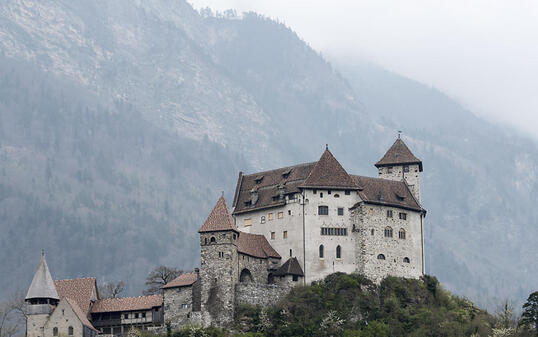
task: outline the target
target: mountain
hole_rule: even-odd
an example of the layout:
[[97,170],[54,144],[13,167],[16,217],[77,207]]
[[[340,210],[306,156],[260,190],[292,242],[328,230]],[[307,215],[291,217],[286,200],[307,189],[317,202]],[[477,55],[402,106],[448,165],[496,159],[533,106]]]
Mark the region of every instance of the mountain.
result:
[[348,172],[376,176],[374,165],[394,140],[396,131],[403,128],[405,141],[424,163],[423,202],[428,211],[426,222],[427,272],[434,274],[450,289],[486,305],[506,296],[520,301],[531,291],[538,272],[533,266],[538,250],[532,239],[538,234],[536,201],[538,149],[534,141],[480,119],[438,91],[360,61],[331,65],[286,26],[250,12],[243,15],[198,13],[186,1],[158,0],[135,1],[7,0],[0,3],[0,227],[0,255],[8,274],[0,279],[0,298],[16,288],[26,288],[43,247],[55,278],[91,275],[103,280],[126,280],[133,295],[142,289],[145,276],[155,265],[164,264],[189,269],[199,263],[197,231],[222,190],[230,200],[239,169],[246,172],[317,160],[326,143]]

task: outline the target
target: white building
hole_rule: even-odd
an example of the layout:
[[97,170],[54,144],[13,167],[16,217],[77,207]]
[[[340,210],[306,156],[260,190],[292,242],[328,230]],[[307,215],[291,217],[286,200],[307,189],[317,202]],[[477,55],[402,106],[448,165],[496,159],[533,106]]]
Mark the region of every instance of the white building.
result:
[[296,257],[304,272],[306,284],[335,272],[359,272],[376,281],[388,275],[415,278],[424,275],[424,218],[426,214],[420,203],[420,173],[422,169],[422,162],[414,156],[399,137],[380,161],[375,164],[379,171],[379,178],[374,178],[348,174],[327,148],[318,161],[268,171],[245,175],[240,172],[233,203],[232,213],[239,231],[264,235],[272,246],[283,258]]

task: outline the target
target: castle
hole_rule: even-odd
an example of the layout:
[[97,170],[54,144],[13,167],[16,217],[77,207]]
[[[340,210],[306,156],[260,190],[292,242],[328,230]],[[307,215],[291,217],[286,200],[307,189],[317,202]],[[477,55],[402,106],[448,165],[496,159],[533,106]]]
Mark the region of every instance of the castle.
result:
[[424,220],[426,213],[420,202],[420,175],[423,169],[422,164],[399,137],[376,165],[380,175],[376,178],[348,174],[327,147],[318,161],[246,175],[240,171],[231,211],[224,198],[220,198],[200,230],[201,267],[180,276],[162,287],[162,295],[107,299],[100,299],[95,278],[54,281],[43,256],[27,293],[27,337],[39,337],[64,335],[89,337],[98,336],[124,336],[131,327],[143,329],[162,329],[166,322],[175,327],[192,324],[224,326],[233,320],[235,308],[242,304],[266,306],[277,301],[297,284],[308,284],[335,272],[360,273],[377,282],[387,275],[411,278],[418,278],[424,274]]

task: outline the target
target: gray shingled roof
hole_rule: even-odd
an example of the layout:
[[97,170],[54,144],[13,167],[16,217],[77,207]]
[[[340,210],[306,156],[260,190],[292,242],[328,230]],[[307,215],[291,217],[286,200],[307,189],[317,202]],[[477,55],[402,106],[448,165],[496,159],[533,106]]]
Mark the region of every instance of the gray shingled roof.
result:
[[278,269],[274,272],[275,277],[276,276],[291,275],[304,276],[304,273],[296,257],[291,257]]
[[43,253],[40,262],[35,273],[31,284],[26,296],[26,300],[37,298],[44,298],[60,300],[55,286],[54,281],[49,270],[44,254]]
[[422,172],[422,162],[413,154],[402,140],[398,138],[385,154],[382,159],[378,161],[374,166],[378,167],[407,164],[419,164],[419,171]]

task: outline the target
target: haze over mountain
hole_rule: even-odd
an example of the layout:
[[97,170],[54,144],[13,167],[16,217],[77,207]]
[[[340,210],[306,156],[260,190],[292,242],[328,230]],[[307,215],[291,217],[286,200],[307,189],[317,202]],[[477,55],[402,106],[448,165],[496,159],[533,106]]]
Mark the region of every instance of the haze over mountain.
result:
[[286,26],[252,13],[243,16],[199,14],[187,2],[167,0],[128,1],[8,0],[0,3],[0,232],[0,254],[4,266],[0,286],[0,298],[18,288],[27,288],[43,247],[55,278],[95,276],[104,281],[124,279],[132,295],[141,290],[146,274],[159,263],[189,269],[199,263],[197,231],[222,190],[230,201],[238,172],[268,169],[319,159],[326,142],[348,172],[376,176],[374,164],[391,145],[399,129],[404,130],[404,140],[424,164],[422,199],[428,214],[426,220],[427,273],[436,275],[447,287],[487,305],[507,296],[520,302],[533,288],[538,272],[534,266],[538,248],[533,239],[538,235],[536,200],[538,163],[538,148],[533,141],[479,119],[437,90],[365,63],[330,64]]

